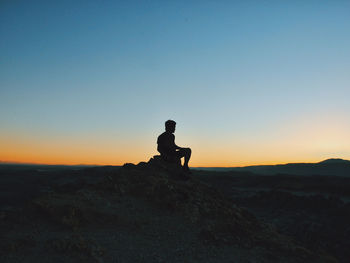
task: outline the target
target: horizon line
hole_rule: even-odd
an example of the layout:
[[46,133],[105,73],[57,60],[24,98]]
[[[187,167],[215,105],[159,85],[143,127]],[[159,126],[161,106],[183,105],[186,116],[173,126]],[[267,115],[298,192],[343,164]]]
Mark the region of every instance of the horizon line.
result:
[[[48,164],[50,163],[29,162],[6,161],[0,160],[0,165],[37,165],[58,166],[122,166],[128,163],[128,162],[121,164],[86,164],[82,163],[78,164],[70,164],[58,163],[54,163]],[[345,160],[347,159],[339,158],[329,158],[316,162],[301,162],[303,161],[297,162],[286,162],[282,163],[264,164],[255,164],[236,166],[191,166],[189,167],[196,168],[236,168],[240,167],[257,166],[279,165],[294,164],[317,163],[324,162],[322,161],[333,159]],[[132,163],[133,164],[137,165],[138,164]]]

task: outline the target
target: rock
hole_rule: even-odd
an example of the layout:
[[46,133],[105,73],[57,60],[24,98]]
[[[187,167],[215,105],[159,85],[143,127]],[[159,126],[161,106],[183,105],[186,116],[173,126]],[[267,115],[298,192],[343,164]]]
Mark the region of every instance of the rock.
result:
[[[193,252],[201,251],[202,262],[208,255],[207,251],[214,251],[209,261],[217,258],[222,250],[233,259],[237,259],[234,251],[254,249],[267,252],[271,250],[276,258],[275,262],[326,262],[322,257],[298,246],[289,238],[278,233],[268,225],[261,222],[250,212],[237,206],[232,200],[223,195],[220,191],[185,173],[179,164],[167,162],[156,156],[147,161],[136,164],[126,164],[122,167],[97,167],[81,171],[81,175],[99,177],[84,183],[68,182],[75,187],[60,187],[59,191],[42,195],[29,202],[28,207],[23,213],[28,219],[15,225],[12,221],[12,229],[19,227],[32,231],[33,225],[43,226],[37,234],[38,244],[45,244],[59,255],[59,260],[63,261],[72,256],[75,261],[90,262],[86,259],[90,257],[101,263],[107,252],[106,262],[130,262],[134,262],[141,252],[143,260],[182,262],[189,256],[193,259],[194,255],[182,254],[175,256],[174,251],[188,241],[184,246],[183,253],[189,253],[186,248],[193,244],[195,248]],[[12,237],[14,232],[2,226],[3,236]],[[42,250],[42,254],[50,257],[50,251]],[[107,250],[100,248],[95,239]],[[259,262],[269,262],[267,257]],[[30,255],[35,256],[37,252],[33,251]],[[252,259],[257,255],[247,255]],[[151,255],[157,255],[155,260]],[[1,220],[8,224],[8,220]],[[23,249],[19,245],[17,250]]]

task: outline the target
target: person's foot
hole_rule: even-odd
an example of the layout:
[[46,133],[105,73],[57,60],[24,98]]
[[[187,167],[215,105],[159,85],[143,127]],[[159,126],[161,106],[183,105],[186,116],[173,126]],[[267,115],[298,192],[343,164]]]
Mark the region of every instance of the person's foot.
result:
[[192,174],[188,166],[183,166],[183,169],[186,173],[191,174]]

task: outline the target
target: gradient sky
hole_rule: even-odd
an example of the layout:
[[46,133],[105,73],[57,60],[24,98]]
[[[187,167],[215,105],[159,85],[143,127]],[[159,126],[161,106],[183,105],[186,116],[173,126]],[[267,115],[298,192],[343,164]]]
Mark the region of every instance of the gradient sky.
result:
[[193,155],[190,166],[237,166],[241,165],[320,161],[332,157],[350,159],[350,1],[61,1],[19,1],[0,1],[0,160],[7,161],[58,164],[121,164],[128,162],[146,161],[156,153],[156,138],[164,130],[164,120],[173,119],[177,122],[176,141],[177,145],[192,147]]

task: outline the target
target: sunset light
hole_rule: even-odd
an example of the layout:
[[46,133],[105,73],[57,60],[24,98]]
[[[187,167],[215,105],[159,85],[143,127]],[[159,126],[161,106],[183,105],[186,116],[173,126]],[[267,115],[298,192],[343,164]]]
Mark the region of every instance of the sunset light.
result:
[[169,119],[177,121],[176,144],[193,149],[190,166],[236,166],[298,162],[314,162],[333,157],[350,159],[349,133],[350,129],[350,107],[348,101],[350,94],[350,30],[349,3],[342,1],[335,4],[328,2],[253,3],[237,2],[222,4],[214,2],[197,3],[175,2],[105,3],[92,2],[85,4],[42,1],[40,5],[7,1],[0,5],[1,35],[6,37],[0,44],[1,61],[0,70],[0,161],[25,163],[122,165],[127,162],[136,163],[147,160],[157,153],[156,137],[164,131],[164,122]]

